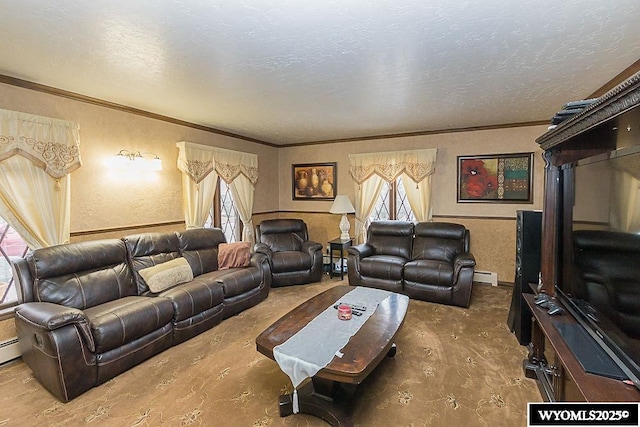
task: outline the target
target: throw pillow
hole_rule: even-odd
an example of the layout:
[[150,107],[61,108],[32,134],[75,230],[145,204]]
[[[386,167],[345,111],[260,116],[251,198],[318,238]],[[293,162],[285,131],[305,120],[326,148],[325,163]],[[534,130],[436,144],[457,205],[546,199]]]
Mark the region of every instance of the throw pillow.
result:
[[234,243],[220,243],[218,247],[218,267],[220,270],[234,268],[245,267],[249,265],[251,256],[250,249],[251,247],[249,242],[238,242]]
[[187,260],[181,256],[172,260],[147,268],[140,270],[139,273],[147,284],[151,292],[156,293],[161,292],[171,287],[193,280],[193,273]]

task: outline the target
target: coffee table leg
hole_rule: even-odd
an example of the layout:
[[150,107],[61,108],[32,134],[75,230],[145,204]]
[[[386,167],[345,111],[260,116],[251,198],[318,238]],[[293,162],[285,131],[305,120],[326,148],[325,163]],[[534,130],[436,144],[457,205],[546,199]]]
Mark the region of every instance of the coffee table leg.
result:
[[[312,415],[321,418],[333,426],[344,427],[354,427],[349,415],[349,409],[352,395],[344,390],[339,383],[332,381],[324,380],[317,378],[312,378],[312,381],[298,389],[299,412]],[[280,395],[279,402],[280,417],[285,417],[293,414],[293,394]]]
[[387,358],[388,357],[392,358],[395,357],[397,351],[397,347],[395,343],[393,343],[387,354]]
[[280,417],[286,417],[293,414],[293,394],[286,394],[279,397],[279,411]]

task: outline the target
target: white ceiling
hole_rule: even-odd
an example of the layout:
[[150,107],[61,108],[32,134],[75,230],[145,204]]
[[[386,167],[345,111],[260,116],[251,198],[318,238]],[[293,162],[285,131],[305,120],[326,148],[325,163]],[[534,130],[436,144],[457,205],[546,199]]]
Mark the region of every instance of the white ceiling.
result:
[[640,58],[640,1],[636,0],[246,0],[93,0],[4,0],[0,2],[0,74],[18,78],[279,145],[359,137],[547,120],[567,101],[585,98]]

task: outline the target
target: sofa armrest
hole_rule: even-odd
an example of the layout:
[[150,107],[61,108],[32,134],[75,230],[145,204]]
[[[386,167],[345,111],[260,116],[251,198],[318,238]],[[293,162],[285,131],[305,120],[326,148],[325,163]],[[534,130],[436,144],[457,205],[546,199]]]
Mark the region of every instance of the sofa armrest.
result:
[[458,253],[454,259],[454,284],[456,283],[459,276],[460,271],[465,268],[473,268],[476,264],[474,256],[468,252]]
[[359,259],[374,255],[375,251],[374,247],[366,243],[364,243],[357,245],[348,247],[347,250],[348,253],[353,255]]
[[251,255],[250,262],[250,266],[257,267],[262,271],[264,269],[268,269],[267,273],[270,275],[270,265],[269,261],[270,261],[269,257],[265,254],[261,252],[255,252]]
[[269,260],[272,258],[273,253],[269,246],[263,243],[256,243],[254,246],[254,252],[256,253],[260,253],[266,255]]
[[28,262],[25,258],[17,257],[10,257],[10,262],[12,270],[12,274],[19,303],[32,302],[34,299],[33,291],[31,286],[33,283],[33,279],[29,269]]
[[95,344],[90,329],[88,320],[85,315],[81,310],[47,302],[33,302],[19,305],[15,311],[15,315],[34,327],[39,328],[45,331],[53,331],[64,327],[68,325],[76,325],[91,352],[95,352]]
[[301,252],[303,252],[307,253],[311,256],[313,257],[315,253],[319,251],[322,252],[322,246],[320,243],[312,241],[306,241],[302,243]]

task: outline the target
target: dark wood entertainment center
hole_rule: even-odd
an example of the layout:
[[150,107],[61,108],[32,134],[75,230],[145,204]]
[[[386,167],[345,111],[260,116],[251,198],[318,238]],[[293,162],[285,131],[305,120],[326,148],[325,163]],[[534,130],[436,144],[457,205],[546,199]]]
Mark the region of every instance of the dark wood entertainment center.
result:
[[[599,98],[580,112],[561,123],[541,136],[536,141],[544,151],[545,169],[545,181],[542,232],[541,274],[542,290],[552,297],[555,295],[555,285],[568,278],[563,264],[562,256],[571,237],[563,225],[568,223],[565,201],[573,193],[571,173],[562,166],[592,156],[610,152],[619,148],[640,145],[640,72]],[[576,319],[568,312],[561,315],[552,316],[544,309],[535,304],[534,295],[522,295],[533,314],[532,335],[528,359],[524,361],[525,376],[536,379],[544,399],[548,401],[640,401],[640,390],[633,385],[602,376],[586,373],[552,322],[577,323]]]

